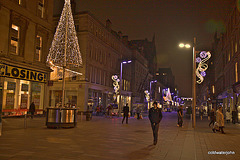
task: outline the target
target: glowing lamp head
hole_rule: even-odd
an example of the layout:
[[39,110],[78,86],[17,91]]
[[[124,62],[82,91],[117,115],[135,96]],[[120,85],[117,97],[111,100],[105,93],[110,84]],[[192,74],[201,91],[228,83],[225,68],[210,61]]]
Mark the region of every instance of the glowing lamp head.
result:
[[128,62],[124,61],[121,63],[125,64]]
[[131,63],[133,61],[130,60],[128,61],[127,62],[127,63]]
[[186,43],[185,48],[190,48],[191,47],[188,43],[187,45]]
[[186,46],[182,43],[180,43],[179,46],[180,48],[184,48],[182,47]]

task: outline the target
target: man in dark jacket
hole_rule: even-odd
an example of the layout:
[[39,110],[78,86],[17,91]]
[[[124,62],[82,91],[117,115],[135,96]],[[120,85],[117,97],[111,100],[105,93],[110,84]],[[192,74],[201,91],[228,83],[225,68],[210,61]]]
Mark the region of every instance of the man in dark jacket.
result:
[[126,124],[128,124],[128,119],[129,107],[127,102],[126,107],[125,105],[123,109],[124,117],[122,121],[122,125],[126,116]]
[[154,145],[158,144],[157,143],[158,135],[159,124],[162,118],[162,114],[161,109],[157,107],[157,102],[154,102],[153,105],[155,107],[150,108],[149,113],[149,119],[151,123],[152,131],[153,129]]
[[209,128],[212,123],[213,126],[216,120],[214,108],[213,107],[209,114],[210,118],[210,119]]

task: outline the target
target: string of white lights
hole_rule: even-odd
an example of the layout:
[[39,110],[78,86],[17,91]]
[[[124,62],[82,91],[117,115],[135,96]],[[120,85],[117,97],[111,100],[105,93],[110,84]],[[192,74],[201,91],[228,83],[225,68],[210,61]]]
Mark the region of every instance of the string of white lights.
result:
[[[82,65],[82,59],[78,42],[78,38],[77,37],[73,18],[71,8],[70,0],[65,0],[64,8],[63,9],[54,37],[49,53],[47,57],[47,63],[49,63],[49,65],[53,64],[56,66],[63,67],[64,63],[65,61],[66,63],[66,68],[73,68],[78,67]],[[66,58],[65,55],[65,43],[67,43],[66,54]],[[67,41],[65,41],[66,35],[67,37]],[[66,31],[66,27],[67,25],[67,29]],[[68,22],[67,24],[65,23]]]

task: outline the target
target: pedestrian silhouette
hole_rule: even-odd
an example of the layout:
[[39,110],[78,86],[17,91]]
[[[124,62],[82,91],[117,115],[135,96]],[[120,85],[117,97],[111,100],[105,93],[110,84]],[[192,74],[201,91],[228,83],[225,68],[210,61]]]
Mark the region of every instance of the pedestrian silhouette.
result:
[[153,144],[155,145],[157,144],[158,136],[159,124],[162,118],[162,114],[161,109],[157,107],[157,102],[155,102],[154,101],[153,106],[154,107],[150,108],[149,113],[149,120],[150,120],[153,133],[154,140]]
[[122,122],[122,125],[126,117],[126,124],[128,124],[128,115],[129,111],[128,102],[125,107],[124,105],[123,111],[124,115]]

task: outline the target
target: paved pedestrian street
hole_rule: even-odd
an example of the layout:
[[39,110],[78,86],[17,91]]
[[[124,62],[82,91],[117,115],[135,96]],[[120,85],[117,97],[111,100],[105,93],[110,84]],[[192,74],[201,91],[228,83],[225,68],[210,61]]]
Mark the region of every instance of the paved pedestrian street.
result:
[[[184,122],[184,128],[177,128],[177,115],[175,111],[171,113],[163,113],[163,118],[159,130],[159,140],[156,146],[152,145],[153,141],[152,133],[149,121],[147,117],[140,120],[131,117],[128,124],[121,124],[121,119],[116,117],[111,118],[99,117],[94,116],[91,121],[86,121],[84,116],[81,120],[78,116],[78,123],[76,128],[66,129],[47,129],[45,125],[45,117],[36,117],[33,119],[27,119],[27,128],[24,129],[24,118],[9,118],[3,119],[3,132],[0,138],[0,160],[74,160],[72,159],[81,160],[195,160],[240,160],[240,124],[226,124],[225,130],[226,134],[214,133],[208,126],[208,121],[206,117],[202,121],[197,118],[197,127],[194,131],[191,126],[191,121],[185,117]],[[236,154],[207,154],[212,151],[217,151],[213,153],[220,153],[220,151],[232,151]]]

